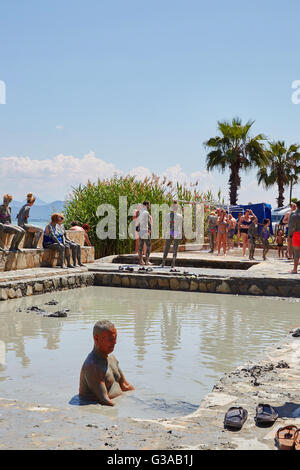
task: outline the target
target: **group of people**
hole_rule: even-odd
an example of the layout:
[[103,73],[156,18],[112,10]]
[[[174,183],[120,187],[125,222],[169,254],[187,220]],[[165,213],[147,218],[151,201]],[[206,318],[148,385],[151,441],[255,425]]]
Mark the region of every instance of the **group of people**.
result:
[[33,205],[35,201],[35,198],[32,193],[27,193],[27,200],[26,204],[22,206],[17,216],[18,225],[12,224],[11,209],[10,204],[13,198],[10,194],[5,194],[3,197],[3,203],[0,207],[0,250],[4,252],[4,245],[2,241],[2,234],[5,233],[13,235],[9,251],[14,252],[20,251],[19,246],[27,231],[34,234],[32,244],[32,248],[37,248],[38,244],[43,232],[42,228],[29,224],[28,221],[30,209]]
[[[27,193],[26,203],[22,206],[17,215],[17,225],[12,224],[11,211],[10,204],[13,198],[10,194],[3,195],[3,203],[0,207],[0,251],[6,251],[2,239],[2,234],[11,234],[13,235],[9,249],[10,252],[16,252],[21,251],[19,247],[20,243],[25,236],[26,232],[33,233],[33,236],[31,248],[37,248],[41,237],[43,234],[43,248],[58,251],[59,256],[58,261],[58,265],[62,268],[72,268],[78,266],[83,266],[81,259],[81,248],[80,244],[76,243],[69,238],[63,225],[64,217],[62,213],[56,213],[52,214],[50,223],[46,226],[44,230],[40,227],[32,225],[28,223],[30,209],[33,205],[36,199],[32,193]],[[84,233],[85,245],[92,246],[88,236],[88,232],[90,228],[88,224],[79,225],[78,221],[73,221],[69,230],[76,231],[81,231]],[[73,266],[71,263],[71,254],[72,256]],[[67,262],[67,266],[65,266],[65,258]]]
[[[244,214],[239,214],[237,220],[223,208],[218,208],[210,213],[208,217],[208,235],[210,246],[210,253],[213,253],[217,248],[217,254],[221,255],[221,248],[223,248],[223,254],[226,255],[226,251],[231,249],[234,245],[233,238],[235,234],[238,248],[242,242],[242,252],[244,257],[248,246],[249,252],[249,259],[253,260],[257,242],[260,241],[263,248],[263,260],[265,260],[270,247],[269,243],[270,237],[273,241],[270,231],[270,219],[265,218],[262,224],[258,224],[258,219],[251,209],[247,209]],[[289,259],[294,259],[294,267],[291,273],[297,273],[297,267],[299,263],[300,251],[300,200],[296,203],[291,203],[290,211],[284,216],[282,222],[283,228],[279,228],[275,237],[278,255],[279,258],[285,256]]]
[[264,219],[263,224],[258,224],[258,219],[251,209],[247,209],[244,214],[239,214],[236,220],[231,213],[222,208],[218,208],[212,211],[208,217],[208,235],[210,247],[210,253],[213,253],[217,248],[217,254],[221,255],[221,248],[223,248],[223,253],[226,257],[226,252],[233,248],[234,248],[234,236],[236,236],[237,244],[238,248],[242,243],[242,253],[244,257],[246,254],[246,248],[249,248],[249,259],[253,261],[256,243],[260,238],[263,245],[263,259],[266,260],[266,255],[269,249],[270,227],[270,220],[266,218]]
[[[150,201],[144,201],[139,207],[132,219],[136,220],[135,230],[136,242],[135,253],[137,253],[139,257],[139,261],[140,265],[150,265],[149,259],[151,250],[152,217],[149,212],[150,208]],[[173,255],[171,265],[171,269],[175,269],[175,266],[179,244],[182,240],[182,232],[183,218],[179,211],[179,203],[175,200],[171,204],[170,212],[166,215],[163,228],[165,241],[163,257],[161,267],[165,267],[166,260],[172,244],[173,246]],[[144,262],[143,255],[145,255],[145,260]]]

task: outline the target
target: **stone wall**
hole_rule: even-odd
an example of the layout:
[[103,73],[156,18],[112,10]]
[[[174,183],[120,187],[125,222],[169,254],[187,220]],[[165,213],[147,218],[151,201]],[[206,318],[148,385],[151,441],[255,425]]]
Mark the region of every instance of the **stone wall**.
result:
[[94,274],[87,272],[53,276],[52,277],[27,279],[9,282],[1,282],[0,287],[0,300],[6,300],[50,292],[75,288],[90,286],[94,284]]
[[262,277],[237,277],[223,278],[210,276],[204,277],[177,275],[143,274],[95,272],[95,285],[134,288],[155,289],[200,292],[229,294],[240,295],[256,295],[300,298],[300,284],[298,279],[278,279]]
[[[37,268],[42,266],[47,267],[53,267],[57,266],[58,256],[58,251],[54,251],[49,249],[43,249],[24,249],[23,251],[15,253],[13,252],[0,252],[0,272],[3,271],[19,270]],[[94,247],[81,246],[81,259],[82,263],[90,263],[94,262]]]

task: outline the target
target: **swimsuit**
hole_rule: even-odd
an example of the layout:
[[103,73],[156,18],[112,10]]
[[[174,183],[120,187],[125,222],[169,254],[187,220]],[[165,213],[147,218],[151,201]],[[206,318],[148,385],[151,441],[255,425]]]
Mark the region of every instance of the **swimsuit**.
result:
[[[240,231],[240,233],[244,233],[248,234],[248,228],[250,227],[242,228],[241,226]],[[252,222],[251,220],[249,221],[244,220],[241,224],[242,225],[247,225],[249,226]]]
[[294,232],[292,238],[292,243],[293,247],[295,247],[299,248],[300,246],[300,231],[296,231],[298,232]]

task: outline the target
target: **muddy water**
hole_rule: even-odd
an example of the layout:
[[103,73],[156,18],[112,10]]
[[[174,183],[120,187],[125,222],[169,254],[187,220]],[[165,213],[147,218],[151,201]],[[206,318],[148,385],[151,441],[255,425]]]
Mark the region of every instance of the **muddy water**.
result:
[[[114,352],[127,379],[135,386],[136,390],[116,399],[117,406],[113,408],[90,405],[79,409],[112,416],[159,417],[181,415],[194,411],[205,394],[211,391],[212,387],[224,373],[254,358],[267,346],[275,343],[285,336],[292,327],[299,326],[299,302],[293,300],[240,296],[95,287],[86,288],[7,301],[0,303],[0,397],[36,402],[42,405],[76,406],[77,399],[79,372],[83,361],[92,348],[92,327],[97,320],[107,318],[114,322],[118,330],[118,341]],[[36,313],[29,313],[24,310],[33,304],[52,312],[62,308],[70,308],[67,318],[48,318]],[[60,303],[55,306],[44,305],[51,299],[55,299]]]

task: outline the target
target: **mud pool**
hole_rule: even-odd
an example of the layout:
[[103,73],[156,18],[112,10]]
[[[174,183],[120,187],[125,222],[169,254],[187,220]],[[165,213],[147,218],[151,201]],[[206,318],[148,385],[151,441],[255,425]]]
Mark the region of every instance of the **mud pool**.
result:
[[[220,377],[237,366],[256,357],[268,346],[275,343],[285,336],[287,331],[299,325],[299,301],[284,299],[213,294],[100,287],[85,288],[23,298],[0,303],[0,397],[35,402],[41,405],[52,405],[64,407],[76,406],[80,367],[93,346],[92,327],[97,320],[106,318],[115,323],[118,331],[118,341],[114,352],[126,377],[137,389],[115,400],[116,406],[112,408],[90,405],[78,408],[83,411],[94,413],[102,413],[109,417],[125,417],[152,418],[184,415],[194,411],[205,394],[209,393]],[[24,309],[34,305],[44,309],[50,313],[65,308],[70,309],[66,318],[48,318],[34,312],[27,313]],[[51,299],[58,300],[58,305],[44,305]]]

